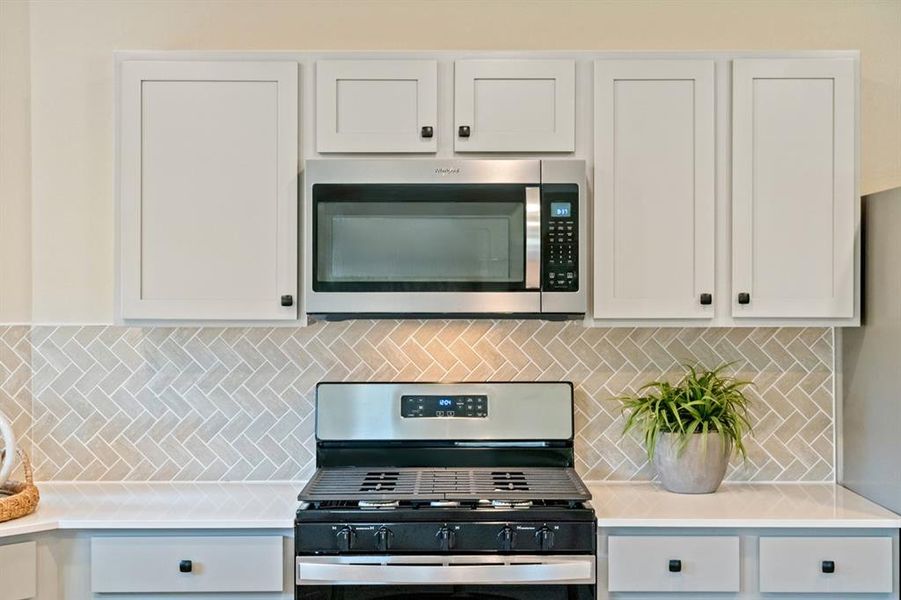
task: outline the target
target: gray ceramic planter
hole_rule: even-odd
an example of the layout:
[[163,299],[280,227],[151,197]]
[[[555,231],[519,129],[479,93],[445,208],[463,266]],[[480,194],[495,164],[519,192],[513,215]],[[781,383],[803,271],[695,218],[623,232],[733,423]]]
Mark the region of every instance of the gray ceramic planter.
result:
[[687,494],[704,494],[716,492],[724,477],[732,450],[731,441],[727,441],[716,432],[707,435],[706,449],[702,447],[702,434],[695,434],[680,452],[678,438],[675,434],[661,434],[656,445],[653,462],[658,475],[665,489],[672,492]]

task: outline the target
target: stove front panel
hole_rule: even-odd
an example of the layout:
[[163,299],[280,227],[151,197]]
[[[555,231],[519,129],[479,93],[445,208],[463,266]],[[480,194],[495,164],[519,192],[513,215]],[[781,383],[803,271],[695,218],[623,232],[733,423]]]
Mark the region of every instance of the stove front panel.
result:
[[387,520],[367,523],[299,523],[296,528],[295,543],[297,555],[307,555],[396,553],[427,554],[441,553],[454,554],[477,553],[543,554],[595,553],[596,529],[594,522],[543,522],[539,521],[495,522],[392,522]]

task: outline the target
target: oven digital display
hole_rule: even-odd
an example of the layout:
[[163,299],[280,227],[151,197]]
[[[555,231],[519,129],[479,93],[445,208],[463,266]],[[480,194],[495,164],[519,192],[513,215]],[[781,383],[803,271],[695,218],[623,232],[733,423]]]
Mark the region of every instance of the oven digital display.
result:
[[401,417],[406,418],[486,418],[488,414],[488,400],[486,395],[402,395],[401,400]]
[[550,207],[551,217],[556,218],[568,218],[572,216],[572,205],[568,202],[551,202]]

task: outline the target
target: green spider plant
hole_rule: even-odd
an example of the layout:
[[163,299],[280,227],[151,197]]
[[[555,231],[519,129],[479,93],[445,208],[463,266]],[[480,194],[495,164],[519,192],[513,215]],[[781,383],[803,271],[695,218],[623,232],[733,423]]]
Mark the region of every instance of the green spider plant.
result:
[[748,407],[750,402],[741,390],[753,383],[722,374],[731,364],[724,364],[712,370],[698,369],[690,365],[685,365],[687,372],[677,384],[673,385],[665,381],[654,381],[641,387],[636,395],[617,398],[622,402],[624,414],[628,412],[624,428],[624,435],[635,428],[643,433],[648,456],[652,459],[660,435],[664,433],[677,434],[679,451],[683,450],[693,434],[703,434],[702,447],[706,449],[707,435],[712,432],[719,433],[746,460],[747,452],[743,442],[743,436],[751,431]]

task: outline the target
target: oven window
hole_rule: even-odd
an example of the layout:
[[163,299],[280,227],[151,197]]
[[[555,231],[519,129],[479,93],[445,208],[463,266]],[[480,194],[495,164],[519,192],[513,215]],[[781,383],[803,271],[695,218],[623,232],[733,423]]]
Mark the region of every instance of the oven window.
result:
[[594,585],[513,585],[407,586],[297,586],[297,600],[594,600]]
[[321,184],[314,186],[314,291],[507,291],[524,289],[525,265],[525,188],[521,185],[354,185]]

